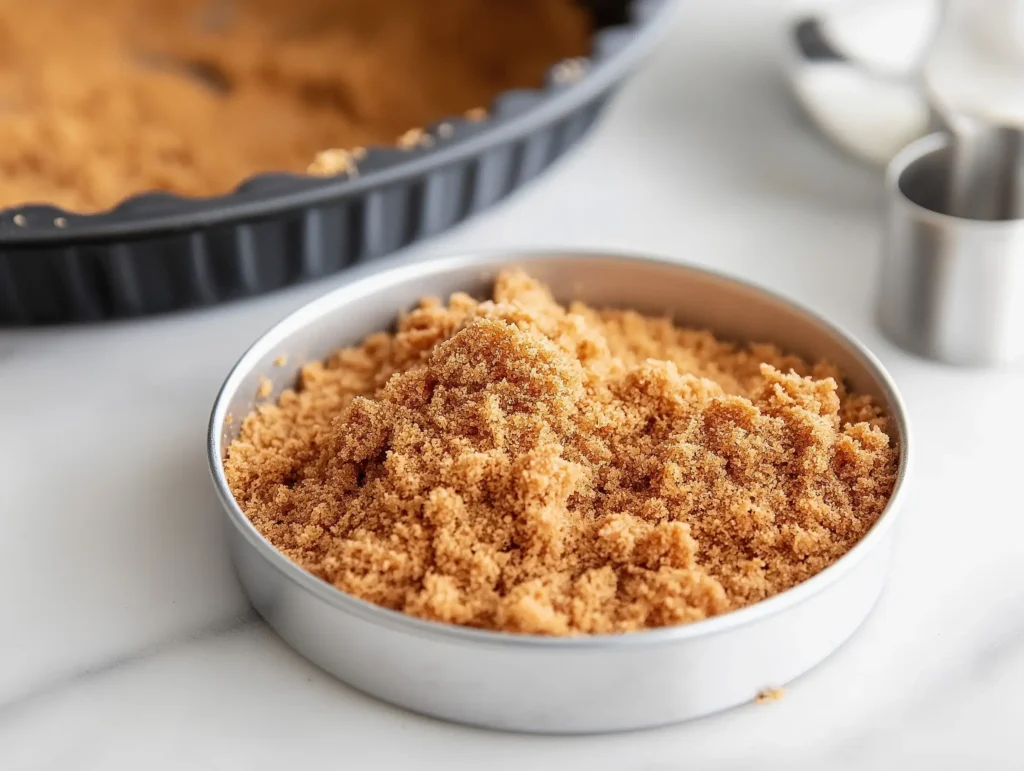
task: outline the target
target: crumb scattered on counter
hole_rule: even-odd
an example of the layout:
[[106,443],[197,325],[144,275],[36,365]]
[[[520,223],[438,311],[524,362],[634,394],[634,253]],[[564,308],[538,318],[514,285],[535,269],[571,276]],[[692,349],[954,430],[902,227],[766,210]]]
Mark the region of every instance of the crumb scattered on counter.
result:
[[284,554],[326,582],[365,600],[423,618],[481,628],[550,635],[624,632],[697,621],[758,602],[810,578],[847,552],[880,516],[893,489],[898,457],[885,431],[886,418],[870,397],[846,392],[840,372],[826,362],[810,363],[765,344],[733,345],[706,333],[628,311],[558,305],[545,287],[519,271],[499,276],[490,302],[455,293],[447,305],[430,298],[400,318],[396,333],[381,332],[302,369],[297,387],[248,416],[224,463],[232,492],[252,522]]
[[769,688],[760,692],[755,699],[755,703],[762,704],[779,701],[784,697],[786,691],[782,688]]

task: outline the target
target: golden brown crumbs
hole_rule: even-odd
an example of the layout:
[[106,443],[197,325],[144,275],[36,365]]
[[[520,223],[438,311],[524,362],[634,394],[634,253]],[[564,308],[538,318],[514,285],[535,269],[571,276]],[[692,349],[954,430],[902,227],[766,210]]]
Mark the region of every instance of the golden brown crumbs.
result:
[[353,153],[347,150],[335,148],[318,152],[313,161],[307,168],[307,173],[314,176],[333,176],[343,174],[347,174],[354,177],[358,175],[357,159]]
[[785,692],[783,688],[769,688],[760,692],[755,699],[755,703],[760,704],[775,702],[781,700],[784,696]]
[[403,132],[491,101],[502,90],[540,86],[546,70],[560,59],[587,54],[590,20],[574,0],[437,0],[27,0],[0,1],[0,206],[47,201],[75,211],[102,210],[139,191],[157,189],[192,196],[221,195],[255,172],[303,171],[324,148],[390,144]]
[[269,379],[262,375],[260,375],[258,379],[258,386],[256,396],[260,399],[264,399],[270,396],[273,391],[273,384]]
[[402,149],[411,149],[420,146],[428,146],[432,143],[432,139],[422,128],[412,128],[405,132],[396,142],[397,146]]
[[400,318],[396,334],[380,333],[302,369],[297,387],[248,416],[224,463],[232,492],[254,525],[284,554],[326,582],[365,600],[422,618],[488,629],[554,635],[622,632],[696,621],[755,603],[808,579],[847,552],[880,516],[893,490],[897,461],[880,408],[867,396],[847,393],[838,372],[826,362],[811,363],[764,344],[739,346],[635,312],[557,305],[546,288],[519,271],[499,276],[490,302],[455,293],[447,305],[430,298]]
[[228,413],[225,418],[225,424],[231,426],[229,425],[233,424],[234,419],[232,414]]
[[280,355],[275,358],[273,362],[275,366],[279,367],[283,367],[287,365],[288,359],[287,355]]
[[488,117],[488,111],[482,107],[475,107],[468,110],[464,113],[464,117],[468,120],[475,122],[483,121]]

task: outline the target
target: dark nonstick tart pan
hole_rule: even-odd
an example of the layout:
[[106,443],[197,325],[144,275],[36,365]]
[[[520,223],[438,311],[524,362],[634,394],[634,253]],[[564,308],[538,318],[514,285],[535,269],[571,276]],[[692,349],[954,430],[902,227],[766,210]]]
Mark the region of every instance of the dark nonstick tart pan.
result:
[[428,140],[413,149],[373,148],[358,162],[357,173],[325,178],[277,173],[254,176],[223,197],[188,199],[164,193],[145,193],[131,197],[109,212],[81,215],[48,206],[26,206],[0,211],[0,325],[73,323],[130,317],[209,305],[250,296],[327,275],[379,257],[444,230],[500,200],[537,175],[586,133],[609,95],[653,43],[670,0],[588,0],[596,28],[589,59],[555,65],[540,89],[510,91],[497,96],[485,120],[451,119],[427,128]]

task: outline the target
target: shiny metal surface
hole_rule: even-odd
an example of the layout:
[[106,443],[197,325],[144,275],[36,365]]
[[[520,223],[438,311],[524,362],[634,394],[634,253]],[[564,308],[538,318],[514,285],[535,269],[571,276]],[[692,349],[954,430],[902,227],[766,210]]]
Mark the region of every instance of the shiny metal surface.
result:
[[[988,185],[970,205],[979,218],[972,219],[948,215],[954,161],[951,139],[937,133],[914,142],[891,162],[886,183],[888,213],[878,300],[878,320],[883,331],[897,344],[915,354],[952,364],[971,366],[997,366],[1024,359],[1024,219],[1002,219],[1014,202],[1005,198],[1007,174],[988,176]],[[973,177],[972,185],[984,184],[985,178]]]
[[817,130],[841,150],[861,160],[884,167],[904,145],[928,133],[932,118],[930,102],[921,87],[919,71],[942,19],[942,5],[934,0],[834,0],[827,2],[793,4],[797,9],[781,52],[785,75],[794,97]]
[[1024,219],[1024,129],[1010,126],[999,126],[969,115],[945,116],[945,124],[951,133],[949,149],[949,178],[945,213],[961,218],[993,221],[1019,219]]
[[[231,552],[239,577],[260,614],[298,652],[355,688],[411,710],[449,720],[498,729],[547,733],[590,733],[644,728],[693,718],[753,700],[762,689],[784,685],[820,662],[853,633],[876,602],[887,572],[893,523],[900,509],[908,463],[908,428],[902,403],[890,379],[872,355],[838,329],[774,295],[715,274],[656,259],[577,253],[471,254],[425,261],[395,261],[359,274],[338,289],[293,314],[260,338],[233,369],[216,401],[211,420],[208,448],[212,474],[225,511]],[[829,358],[848,373],[851,386],[874,395],[894,415],[892,434],[901,450],[900,476],[890,506],[865,538],[834,566],[796,588],[754,606],[700,623],[633,634],[559,639],[481,631],[415,619],[350,597],[293,565],[260,536],[234,502],[223,475],[222,455],[254,404],[261,374],[273,381],[275,392],[293,384],[299,367],[373,331],[392,326],[396,313],[426,294],[444,296],[459,289],[483,296],[497,271],[515,263],[550,284],[558,297],[670,314],[679,322],[707,327],[726,337],[772,341],[804,356]],[[286,368],[273,365],[280,355],[289,357]]]

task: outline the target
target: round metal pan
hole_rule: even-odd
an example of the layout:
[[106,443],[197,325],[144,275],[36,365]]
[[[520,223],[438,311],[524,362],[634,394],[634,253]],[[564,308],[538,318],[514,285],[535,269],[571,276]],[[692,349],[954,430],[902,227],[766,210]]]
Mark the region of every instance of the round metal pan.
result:
[[108,212],[82,215],[47,206],[26,206],[0,211],[0,325],[85,322],[144,315],[213,304],[254,295],[323,276],[384,255],[445,230],[496,203],[538,175],[587,133],[608,97],[653,45],[671,4],[670,0],[579,0],[592,12],[596,27],[589,58],[568,68],[556,64],[541,88],[509,91],[496,97],[485,120],[453,118],[426,128],[430,141],[409,149],[374,147],[358,163],[358,174],[322,178],[273,172],[252,177],[224,196],[196,200],[154,191],[134,196]]
[[[571,253],[471,254],[419,262],[401,261],[354,276],[345,285],[294,313],[259,339],[232,369],[216,401],[209,428],[208,451],[212,475],[225,511],[231,554],[239,576],[260,615],[297,651],[353,687],[410,710],[454,721],[506,730],[551,733],[588,733],[644,728],[697,717],[755,699],[763,689],[781,686],[818,664],[852,634],[873,607],[887,574],[893,525],[901,509],[909,458],[908,423],[897,389],[876,359],[848,335],[815,315],[763,290],[705,271],[653,258]],[[416,619],[351,597],[299,568],[264,540],[232,499],[221,461],[243,418],[255,407],[262,377],[271,380],[275,394],[294,384],[300,366],[394,323],[396,314],[427,294],[442,297],[459,290],[486,297],[497,271],[515,264],[549,284],[558,298],[670,315],[679,323],[707,328],[728,339],[768,341],[808,358],[828,358],[844,371],[852,388],[873,395],[892,417],[890,430],[901,455],[898,482],[887,509],[863,539],[834,565],[797,587],[745,609],[688,625],[620,635],[556,638],[482,631]],[[274,365],[287,355],[287,368]]]

